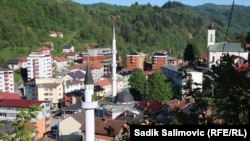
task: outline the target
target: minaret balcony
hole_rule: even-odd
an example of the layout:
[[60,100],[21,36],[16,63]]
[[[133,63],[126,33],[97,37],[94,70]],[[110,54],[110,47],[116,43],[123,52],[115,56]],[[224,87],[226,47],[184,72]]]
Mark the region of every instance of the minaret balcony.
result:
[[98,101],[94,101],[92,102],[82,102],[81,105],[83,109],[91,109],[98,108]]

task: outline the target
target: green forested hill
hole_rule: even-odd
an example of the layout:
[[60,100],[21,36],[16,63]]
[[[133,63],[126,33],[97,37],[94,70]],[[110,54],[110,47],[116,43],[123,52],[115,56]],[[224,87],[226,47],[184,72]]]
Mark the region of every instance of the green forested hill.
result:
[[249,31],[250,31],[250,16],[249,14],[250,10],[250,6],[232,5],[222,5],[208,4],[204,4],[204,5],[193,7],[188,7],[193,11],[201,16],[205,18],[208,18],[216,22],[222,26],[224,27],[228,26],[229,16],[232,9],[232,12],[231,21],[229,25],[230,26],[229,35],[229,36],[233,38],[233,39],[240,36],[246,36],[246,32]]
[[[120,15],[115,21],[116,28],[117,46],[118,55],[123,58],[132,51],[141,51],[148,53],[161,49],[170,50],[173,56],[181,53],[188,43],[192,43],[197,48],[197,52],[206,50],[207,26],[210,24],[211,20],[196,13],[189,7],[176,2],[168,2],[161,7],[146,5],[139,5],[136,3],[129,7],[113,6],[107,4],[85,5],[81,5],[68,0],[15,0],[15,2],[8,0],[0,0],[0,64],[5,66],[7,59],[27,55],[33,49],[40,46],[44,41],[52,41],[56,47],[52,54],[60,54],[63,46],[69,44],[74,45],[77,51],[83,51],[85,43],[97,43],[99,47],[112,47],[112,21],[107,17],[110,15]],[[225,33],[226,29],[224,25],[217,22],[217,40],[220,41],[224,40]],[[49,31],[58,31],[63,32],[65,38],[55,38],[49,37]],[[191,32],[192,38],[189,37]]]

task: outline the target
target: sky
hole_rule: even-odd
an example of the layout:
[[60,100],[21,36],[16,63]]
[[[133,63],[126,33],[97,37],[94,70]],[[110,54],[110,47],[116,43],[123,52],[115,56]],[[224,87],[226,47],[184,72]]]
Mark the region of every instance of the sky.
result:
[[[134,2],[138,2],[138,4],[145,4],[149,3],[153,6],[155,6],[155,5],[160,7],[164,4],[169,1],[174,1],[179,2],[186,5],[194,6],[201,5],[207,3],[211,3],[219,5],[231,5],[233,4],[233,0],[72,0],[75,2],[82,4],[88,4],[99,3],[101,2],[110,4],[115,5],[131,6],[129,5],[136,3]],[[250,0],[234,0],[234,5],[239,5],[250,6]]]

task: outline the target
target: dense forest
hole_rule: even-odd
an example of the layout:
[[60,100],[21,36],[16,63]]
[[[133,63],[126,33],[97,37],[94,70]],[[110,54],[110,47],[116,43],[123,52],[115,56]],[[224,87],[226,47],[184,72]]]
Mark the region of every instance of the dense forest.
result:
[[[73,45],[77,51],[81,52],[85,50],[87,46],[96,43],[95,47],[102,47],[107,48],[112,47],[112,27],[113,21],[108,18],[111,15],[119,15],[114,22],[116,29],[116,38],[118,55],[124,59],[125,55],[133,51],[142,51],[146,53],[151,53],[158,50],[163,50],[171,51],[171,55],[178,55],[182,53],[187,44],[192,44],[198,52],[206,51],[207,28],[211,22],[215,23],[217,31],[217,41],[224,41],[227,29],[228,18],[231,8],[230,6],[220,6],[206,5],[194,7],[184,5],[178,2],[167,2],[161,7],[149,5],[151,4],[141,5],[135,3],[128,7],[124,6],[112,5],[101,3],[90,5],[82,5],[69,0],[17,0],[14,2],[7,0],[0,0],[0,65],[5,66],[8,59],[28,55],[32,49],[42,46],[43,42],[52,41],[56,49],[51,53],[56,54],[61,54],[63,46],[68,45]],[[244,37],[250,29],[250,24],[247,23],[248,18],[243,17],[249,17],[248,12],[250,7],[236,6],[233,15],[227,41],[236,41],[236,39],[243,41]],[[49,36],[49,31],[58,31],[64,34],[64,38],[53,38]]]

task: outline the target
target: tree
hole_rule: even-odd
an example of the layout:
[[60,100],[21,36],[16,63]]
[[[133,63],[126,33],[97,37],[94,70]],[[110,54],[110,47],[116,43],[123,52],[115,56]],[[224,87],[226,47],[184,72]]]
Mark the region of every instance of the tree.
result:
[[130,87],[129,89],[131,94],[133,95],[134,99],[140,100],[141,99],[142,99],[147,92],[147,80],[145,75],[142,70],[143,69],[137,68],[133,70],[131,75],[128,81],[129,81],[129,85]]
[[37,135],[37,130],[33,130],[36,128],[35,125],[32,124],[32,120],[35,120],[37,117],[38,112],[41,111],[41,107],[37,106],[38,105],[34,105],[28,108],[24,108],[18,109],[19,112],[16,117],[15,121],[13,121],[11,125],[15,133],[14,136],[10,135],[6,133],[3,133],[3,139],[6,141],[18,141],[16,140],[25,141],[32,141],[33,138],[36,133]]
[[222,57],[222,59],[218,65],[213,67],[212,69],[214,73],[217,76],[214,81],[216,92],[214,96],[215,97],[214,101],[214,105],[215,115],[223,121],[223,124],[249,124],[250,114],[250,109],[249,111],[250,103],[250,85],[249,87],[250,80],[249,76],[247,76],[249,70],[243,71],[236,71],[234,67],[235,67],[234,60],[233,62],[233,57],[228,54],[227,54]]
[[195,59],[195,55],[193,45],[189,44],[188,44],[185,49],[184,52],[183,57],[184,55],[184,60],[186,61],[193,62]]
[[168,102],[172,97],[173,96],[172,85],[170,79],[167,78],[162,72],[163,71],[155,71],[153,74],[148,77],[148,82],[147,80],[148,88],[149,92],[147,93],[146,98],[148,100],[156,100],[164,102]]

